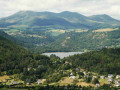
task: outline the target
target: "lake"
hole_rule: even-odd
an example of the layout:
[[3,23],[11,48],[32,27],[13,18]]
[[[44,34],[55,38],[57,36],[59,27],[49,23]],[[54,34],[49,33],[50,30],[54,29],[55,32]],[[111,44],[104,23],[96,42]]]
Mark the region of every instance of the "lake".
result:
[[41,54],[44,55],[51,56],[49,55],[53,54],[61,58],[62,59],[65,57],[72,56],[70,55],[81,54],[85,52],[50,52],[49,53],[45,53]]

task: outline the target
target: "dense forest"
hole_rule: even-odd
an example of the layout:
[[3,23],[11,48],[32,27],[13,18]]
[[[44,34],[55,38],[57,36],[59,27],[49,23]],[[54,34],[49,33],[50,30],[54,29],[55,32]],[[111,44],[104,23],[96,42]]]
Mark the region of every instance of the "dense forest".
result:
[[[20,74],[19,79],[21,79],[27,83],[28,82],[33,82],[40,78],[46,77],[46,78],[51,76],[53,72],[55,72],[57,68],[63,64],[65,62],[61,62],[60,58],[59,58],[55,56],[51,56],[50,58],[46,56],[37,54],[33,54],[26,49],[25,49],[22,47],[16,44],[0,35],[0,75],[4,75],[8,74],[6,75]],[[55,63],[51,63],[55,61],[53,60],[59,60],[54,64]],[[56,80],[58,79],[53,79]],[[54,57],[56,58],[53,58]],[[50,81],[50,78],[49,79]]]
[[108,74],[120,74],[120,70],[119,72],[120,66],[120,48],[115,49],[111,48],[109,49],[103,48],[103,49],[99,51],[95,51],[87,52],[85,53],[72,56],[71,56],[65,59],[68,61],[72,64],[72,67],[80,67],[85,69],[89,71],[95,72],[101,74],[107,75]]

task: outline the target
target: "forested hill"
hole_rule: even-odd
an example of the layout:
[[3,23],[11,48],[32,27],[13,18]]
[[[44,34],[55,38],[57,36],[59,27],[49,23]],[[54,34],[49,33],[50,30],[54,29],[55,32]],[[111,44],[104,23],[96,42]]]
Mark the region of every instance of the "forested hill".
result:
[[114,49],[113,48],[107,49],[105,48],[99,51],[93,51],[85,53],[72,56],[67,58],[66,60],[70,62],[70,64],[71,62],[73,67],[78,67],[78,66],[87,70],[90,71],[96,72],[100,74],[120,74],[120,48]]
[[120,47],[120,29],[116,28],[117,29],[103,29],[88,31],[74,32],[70,32],[66,33],[63,35],[62,36],[62,37],[57,39],[57,40],[53,42],[48,45],[46,45],[45,50],[52,51],[76,51],[87,50],[85,49],[90,50],[99,50],[103,48],[116,48]]
[[23,62],[24,62],[23,58],[24,60],[24,56],[26,56],[30,54],[30,52],[29,52],[25,49],[16,44],[15,44],[11,41],[0,35],[0,70],[3,71],[4,71],[15,68],[15,65],[16,67],[18,63],[19,65],[19,61],[20,62],[24,64]]
[[[22,47],[16,44],[11,41],[0,35],[0,75],[4,74],[3,73],[3,72],[7,72],[5,73],[9,75],[15,74],[19,74],[24,72],[29,67],[33,68],[33,64],[35,69],[36,66],[37,68],[38,66],[39,65],[44,65],[49,64],[49,58],[46,56],[41,55],[33,54],[26,49],[25,49]],[[44,69],[45,71],[45,68]]]
[[[24,83],[31,82],[35,82],[39,79],[42,78],[46,78],[48,82],[57,81],[55,80],[60,80],[62,76],[59,75],[57,78],[57,74],[56,73],[56,78],[54,78],[54,81],[52,76],[55,71],[57,71],[58,68],[62,65],[63,65],[64,61],[61,61],[59,57],[54,56],[51,58],[48,57],[43,55],[35,54],[32,53],[20,46],[5,38],[4,36],[0,35],[0,76],[7,75],[18,75],[17,79],[20,80],[24,81]],[[53,64],[52,62],[55,62],[51,60],[58,60],[57,63]],[[60,79],[55,79],[58,78],[59,78]]]

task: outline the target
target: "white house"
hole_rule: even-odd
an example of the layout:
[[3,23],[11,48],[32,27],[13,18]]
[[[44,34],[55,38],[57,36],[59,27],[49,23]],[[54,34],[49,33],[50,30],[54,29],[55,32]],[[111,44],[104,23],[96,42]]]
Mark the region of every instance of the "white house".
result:
[[116,79],[119,79],[120,77],[120,75],[116,75]]
[[76,76],[70,76],[70,79],[76,79]]
[[113,75],[112,74],[108,74],[108,78],[113,78]]
[[70,76],[74,75],[72,74],[74,73],[70,73]]
[[100,76],[101,79],[105,79],[105,76]]
[[11,81],[10,85],[16,85],[21,83],[16,81]]
[[33,67],[28,67],[27,69],[29,72],[32,68]]
[[112,78],[108,78],[109,83],[110,82],[113,82],[113,79]]
[[115,86],[117,87],[120,86],[120,83],[115,83],[114,87]]
[[78,71],[81,69],[77,68],[74,70]]
[[96,87],[100,87],[100,84],[98,83],[96,83]]
[[37,82],[38,84],[42,84],[41,79],[38,79]]

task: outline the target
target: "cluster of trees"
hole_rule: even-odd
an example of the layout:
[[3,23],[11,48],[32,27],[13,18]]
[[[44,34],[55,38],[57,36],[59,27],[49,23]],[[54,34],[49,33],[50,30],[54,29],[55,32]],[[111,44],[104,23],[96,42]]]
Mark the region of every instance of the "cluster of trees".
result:
[[[111,86],[105,84],[102,86],[98,87],[86,86],[88,87],[82,86],[84,87],[80,86],[72,85],[62,86],[58,86],[60,85],[56,86],[50,85],[41,86],[29,87],[25,86],[21,87],[16,87],[12,86],[12,89],[25,89],[23,88],[30,90],[118,90],[118,88],[114,87],[109,87]],[[9,86],[5,86],[2,85],[1,84],[0,89],[5,88],[3,89],[7,88],[5,89],[11,89],[11,87]]]

